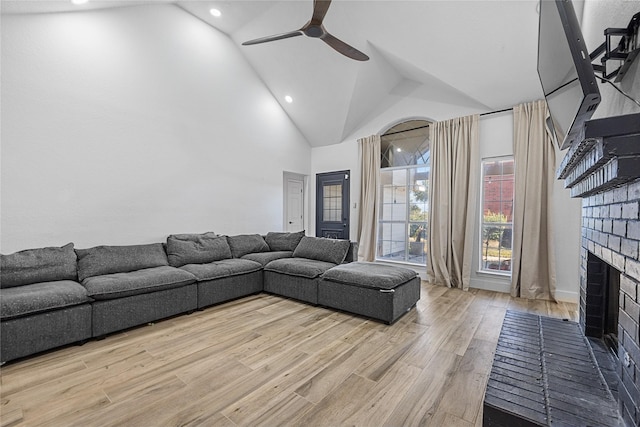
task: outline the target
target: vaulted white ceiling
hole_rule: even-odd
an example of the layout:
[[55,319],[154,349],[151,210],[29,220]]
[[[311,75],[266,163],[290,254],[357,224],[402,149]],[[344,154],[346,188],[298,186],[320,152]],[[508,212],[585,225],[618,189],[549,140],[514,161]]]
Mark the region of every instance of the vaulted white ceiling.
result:
[[[338,53],[318,39],[297,37],[251,46],[241,46],[242,42],[259,37],[282,33],[300,28],[311,18],[313,0],[205,1],[173,1],[165,0],[133,1],[93,1],[81,7],[88,8],[116,7],[155,3],[171,3],[229,36],[237,46],[313,147],[338,143],[368,122],[383,109],[389,108],[401,97],[459,106],[464,110],[480,113],[503,109],[542,96],[536,69],[538,19],[537,0],[474,0],[466,1],[444,0],[334,0],[324,20],[325,28],[335,36],[367,54],[371,60],[364,62],[354,61]],[[2,0],[2,12],[15,13],[50,12],[78,10],[67,1]],[[213,7],[219,9],[223,15],[216,19],[208,11]],[[292,95],[294,102],[289,104],[284,101],[284,95]]]

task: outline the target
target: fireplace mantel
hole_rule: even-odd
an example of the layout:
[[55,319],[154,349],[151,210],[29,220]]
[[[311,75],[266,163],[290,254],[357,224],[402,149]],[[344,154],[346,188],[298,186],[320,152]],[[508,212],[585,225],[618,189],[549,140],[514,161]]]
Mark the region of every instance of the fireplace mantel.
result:
[[571,189],[571,197],[586,197],[624,184],[640,177],[640,117],[640,113],[593,120],[587,122],[584,127],[584,138],[580,142],[573,145],[568,152],[557,171],[557,179],[564,179],[565,187]]

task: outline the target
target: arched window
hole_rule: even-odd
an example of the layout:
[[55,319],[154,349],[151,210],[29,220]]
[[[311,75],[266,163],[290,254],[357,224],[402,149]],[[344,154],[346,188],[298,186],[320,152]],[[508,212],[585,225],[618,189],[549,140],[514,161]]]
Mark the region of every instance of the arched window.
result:
[[381,136],[380,208],[377,243],[377,260],[412,263],[426,265],[426,240],[428,220],[428,204],[430,173],[430,122],[422,120],[412,120],[395,125]]

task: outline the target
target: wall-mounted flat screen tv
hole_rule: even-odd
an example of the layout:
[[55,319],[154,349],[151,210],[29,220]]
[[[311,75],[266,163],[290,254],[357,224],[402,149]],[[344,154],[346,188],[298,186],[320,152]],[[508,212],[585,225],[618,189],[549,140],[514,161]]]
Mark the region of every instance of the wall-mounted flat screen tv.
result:
[[561,149],[565,149],[581,138],[584,122],[591,118],[601,99],[594,72],[573,5],[570,0],[540,0],[538,51],[538,73],[551,116],[550,124]]

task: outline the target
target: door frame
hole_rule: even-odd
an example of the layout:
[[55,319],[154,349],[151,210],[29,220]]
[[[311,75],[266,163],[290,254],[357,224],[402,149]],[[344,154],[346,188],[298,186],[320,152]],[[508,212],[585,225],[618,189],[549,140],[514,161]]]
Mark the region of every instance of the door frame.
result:
[[306,230],[308,222],[307,220],[308,192],[308,177],[309,176],[292,172],[283,171],[283,202],[282,229],[286,231],[288,224],[288,220],[287,216],[288,210],[288,193],[289,187],[288,183],[290,179],[297,181],[302,181],[303,185],[303,203],[302,226],[302,230]]
[[341,174],[347,176],[343,180],[343,205],[342,203],[343,216],[346,216],[346,227],[343,229],[346,241],[350,239],[350,225],[351,221],[350,210],[350,196],[351,174],[350,170],[337,170],[339,171],[334,171],[319,173],[315,175],[316,180],[315,191],[316,189],[315,200],[315,234],[316,236],[320,235],[321,214],[322,214],[320,207],[322,206],[321,199],[322,195],[320,191],[320,178],[325,176]]

